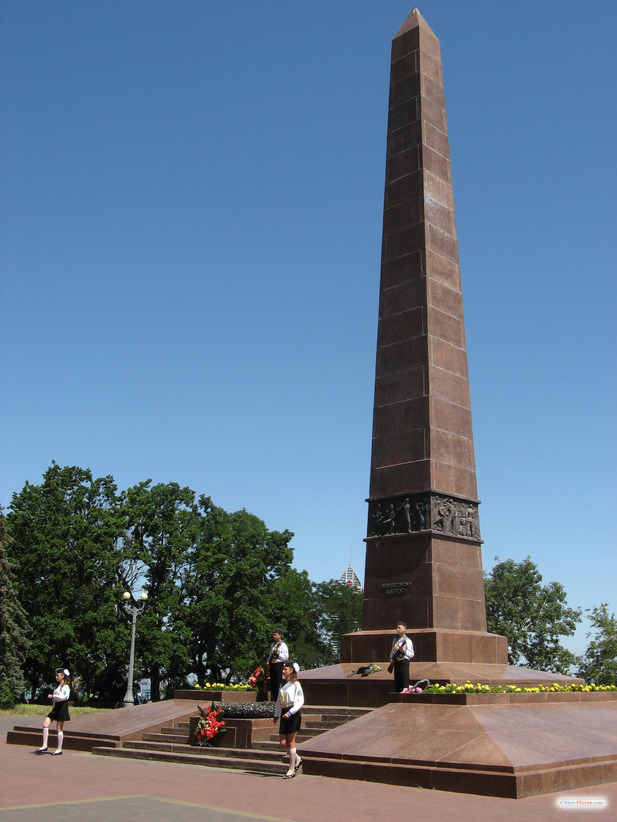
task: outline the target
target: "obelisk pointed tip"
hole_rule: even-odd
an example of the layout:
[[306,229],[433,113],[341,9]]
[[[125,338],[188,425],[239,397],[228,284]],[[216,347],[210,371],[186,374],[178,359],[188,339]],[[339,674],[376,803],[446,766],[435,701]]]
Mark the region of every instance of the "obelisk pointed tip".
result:
[[420,13],[417,7],[414,6],[413,10],[406,19],[395,36],[395,38],[400,36],[413,29],[421,26],[426,29],[435,36],[423,17]]

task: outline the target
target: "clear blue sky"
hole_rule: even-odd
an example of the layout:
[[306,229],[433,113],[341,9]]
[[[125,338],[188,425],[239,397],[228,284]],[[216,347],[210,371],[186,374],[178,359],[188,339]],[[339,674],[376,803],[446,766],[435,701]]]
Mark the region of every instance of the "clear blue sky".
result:
[[[6,506],[27,480],[36,484],[52,460],[112,475],[121,489],[148,478],[187,485],[229,511],[245,507],[273,528],[294,531],[295,565],[317,580],[339,577],[350,559],[363,578],[375,356],[390,50],[392,38],[413,7],[413,1],[153,0],[4,0],[1,4],[2,370],[0,503]],[[418,8],[441,41],[465,309],[485,569],[495,558],[534,559],[545,579],[563,583],[571,606],[617,605],[616,518],[616,94],[617,3],[612,0],[495,2],[491,0],[425,0]],[[583,650],[584,628],[570,646]]]

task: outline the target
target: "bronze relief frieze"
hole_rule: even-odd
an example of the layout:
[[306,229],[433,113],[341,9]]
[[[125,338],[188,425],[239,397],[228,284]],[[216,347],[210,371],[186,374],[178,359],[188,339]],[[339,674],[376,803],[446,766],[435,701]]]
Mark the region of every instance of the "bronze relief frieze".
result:
[[377,500],[369,500],[367,539],[426,532],[481,542],[479,519],[478,502],[431,492],[412,494]]

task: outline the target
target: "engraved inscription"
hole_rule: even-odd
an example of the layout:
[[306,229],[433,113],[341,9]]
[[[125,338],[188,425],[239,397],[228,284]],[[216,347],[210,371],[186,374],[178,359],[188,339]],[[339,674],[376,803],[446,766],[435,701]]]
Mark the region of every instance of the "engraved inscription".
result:
[[396,581],[398,582],[387,583],[383,583],[381,587],[382,591],[387,595],[404,595],[407,591],[412,585],[412,583],[407,581]]

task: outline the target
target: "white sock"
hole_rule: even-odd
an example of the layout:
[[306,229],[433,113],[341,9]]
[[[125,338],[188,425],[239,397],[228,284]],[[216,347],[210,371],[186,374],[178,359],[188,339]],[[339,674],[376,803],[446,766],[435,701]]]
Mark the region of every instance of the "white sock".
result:
[[57,750],[60,751],[62,750],[63,738],[63,731],[58,731],[57,734]]
[[46,748],[48,743],[48,735],[49,731],[48,727],[44,727],[43,730],[43,734],[42,749]]
[[290,763],[290,767],[291,769],[295,769],[297,756],[295,748],[290,748],[289,751]]

